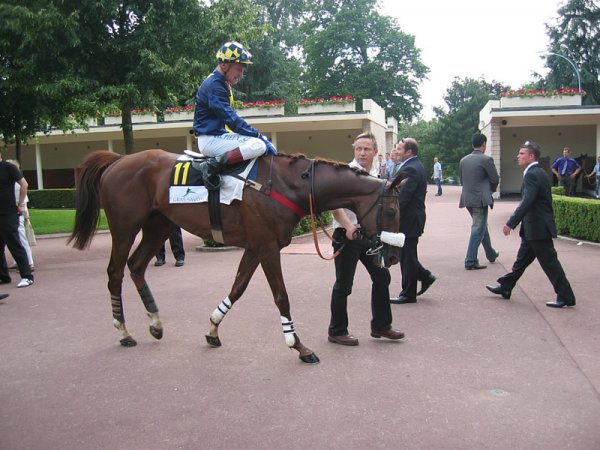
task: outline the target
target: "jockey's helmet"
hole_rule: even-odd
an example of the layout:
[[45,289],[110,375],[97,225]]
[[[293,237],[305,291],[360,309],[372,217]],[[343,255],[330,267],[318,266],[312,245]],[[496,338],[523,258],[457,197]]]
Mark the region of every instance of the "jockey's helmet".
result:
[[241,44],[237,42],[233,41],[224,44],[217,52],[216,56],[218,63],[228,63],[235,62],[243,64],[252,64],[251,57],[252,59],[252,54]]

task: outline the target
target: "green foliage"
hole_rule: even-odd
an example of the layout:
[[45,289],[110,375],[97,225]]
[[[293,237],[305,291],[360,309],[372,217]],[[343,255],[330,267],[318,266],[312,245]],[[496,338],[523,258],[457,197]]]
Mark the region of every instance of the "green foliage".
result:
[[555,219],[557,227],[557,232],[562,235],[566,235],[575,238],[596,242],[600,242],[600,203],[596,200],[571,197],[561,196],[553,196],[553,204]]
[[[558,11],[558,16],[555,25],[547,25],[547,33],[550,39],[549,52],[562,55],[572,61],[579,70],[582,87],[588,94],[584,99],[584,104],[593,105],[600,104],[600,7],[597,1],[591,0],[568,0]],[[576,88],[578,82],[575,70],[567,60],[553,55],[546,55],[546,66],[551,70],[541,84],[543,88],[558,89],[565,87]]]
[[429,70],[420,60],[420,51],[416,48],[413,36],[403,33],[396,20],[379,14],[376,8],[377,0],[349,0],[343,1],[315,0],[312,5],[310,20],[303,26],[308,35],[305,45],[306,61],[306,71],[304,75],[305,95],[311,97],[352,96],[359,100],[370,98],[386,109],[390,115],[408,120],[417,116],[421,109],[418,86]]
[[429,176],[433,175],[433,158],[438,157],[439,161],[442,165],[443,174],[444,178],[456,175],[456,171],[452,172],[452,167],[447,167],[443,156],[444,152],[439,142],[439,133],[440,123],[436,120],[427,121],[421,120],[416,122],[399,124],[398,131],[398,139],[410,137],[416,139],[419,145],[419,157],[423,163]]
[[75,208],[75,189],[45,189],[43,190],[28,190],[28,196],[29,200],[28,207],[32,209],[44,209],[67,208]]
[[461,158],[472,151],[471,141],[472,135],[479,130],[479,113],[491,97],[496,97],[506,89],[503,85],[495,81],[489,83],[482,79],[477,80],[466,77],[465,79],[455,78],[444,99],[448,109],[436,108],[434,110],[439,121],[436,139],[440,146],[440,160],[445,160],[444,175],[456,174],[458,170],[458,164]]
[[564,196],[565,194],[565,190],[563,186],[552,186],[551,188],[551,192],[553,196],[555,195],[559,195]]

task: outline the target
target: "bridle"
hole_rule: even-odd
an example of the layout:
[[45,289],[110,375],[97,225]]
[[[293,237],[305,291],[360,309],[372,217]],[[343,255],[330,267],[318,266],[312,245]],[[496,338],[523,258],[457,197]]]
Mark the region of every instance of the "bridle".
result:
[[[339,255],[345,246],[345,242],[341,243],[334,240],[332,236],[327,232],[320,214],[315,214],[316,207],[315,190],[315,160],[310,158],[309,165],[306,170],[302,172],[301,176],[303,179],[310,178],[309,201],[309,209],[311,220],[311,225],[314,243],[318,254],[322,259],[329,260],[333,259]],[[374,203],[370,206],[362,217],[363,220],[373,212],[376,213],[376,234],[368,237],[362,230],[358,230],[361,239],[365,239],[374,243],[367,251],[367,255],[372,256],[376,255],[380,253],[384,245],[380,239],[382,230],[383,219],[384,201],[386,197],[394,197],[394,194],[386,194],[387,181],[381,179],[381,185],[379,194]],[[331,257],[324,257],[321,252],[316,234],[316,226],[318,225],[324,233],[331,241],[342,245]]]

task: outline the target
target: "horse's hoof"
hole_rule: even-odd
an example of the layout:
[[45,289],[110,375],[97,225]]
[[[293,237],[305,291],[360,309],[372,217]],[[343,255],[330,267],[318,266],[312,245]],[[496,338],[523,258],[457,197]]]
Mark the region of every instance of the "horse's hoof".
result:
[[120,344],[125,347],[133,347],[137,345],[137,342],[130,336],[128,336],[120,340]]
[[221,346],[221,342],[218,336],[216,337],[211,336],[209,335],[205,335],[207,342],[211,347],[219,347]]
[[321,361],[320,360],[315,353],[311,353],[311,354],[304,356],[299,356],[299,357],[304,363],[311,364],[317,364]]
[[149,328],[150,333],[155,339],[160,340],[163,336],[163,330],[162,328],[158,328],[151,326]]

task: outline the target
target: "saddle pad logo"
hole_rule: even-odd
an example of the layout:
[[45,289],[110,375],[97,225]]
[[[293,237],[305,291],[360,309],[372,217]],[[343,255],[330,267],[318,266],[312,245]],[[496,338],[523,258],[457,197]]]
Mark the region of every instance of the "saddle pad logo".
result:
[[170,203],[200,203],[206,200],[205,195],[202,191],[204,186],[171,186],[169,189],[169,199]]

